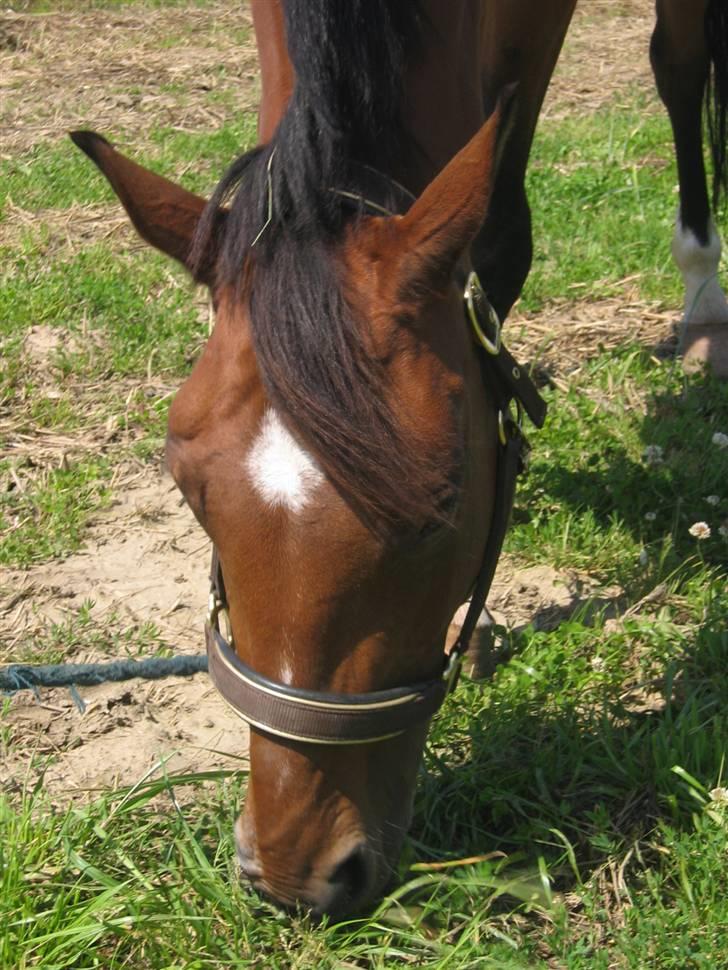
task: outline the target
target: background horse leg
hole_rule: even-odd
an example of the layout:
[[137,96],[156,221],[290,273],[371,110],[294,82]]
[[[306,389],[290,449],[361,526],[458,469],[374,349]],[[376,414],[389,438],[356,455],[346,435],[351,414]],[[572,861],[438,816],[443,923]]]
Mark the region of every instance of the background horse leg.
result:
[[724,0],[656,0],[657,20],[651,43],[651,61],[659,94],[668,112],[673,129],[679,181],[680,201],[672,247],[673,256],[685,283],[685,304],[680,344],[687,369],[707,364],[716,376],[728,378],[728,304],[718,280],[721,243],[711,217],[702,143],[702,107],[711,69],[715,76],[712,112],[717,121],[716,137],[712,139],[714,176],[714,203],[721,183],[726,179],[725,141],[725,120],[728,107],[728,66],[726,59],[728,24]]
[[[493,110],[496,99],[506,85],[517,83],[516,102],[500,145],[498,170],[486,220],[471,249],[472,261],[491,302],[502,321],[520,294],[531,265],[532,253],[531,219],[524,181],[532,141],[542,103],[576,4],[576,0],[543,0],[536,15],[531,0],[499,0],[484,5],[482,29],[482,81],[485,112]],[[464,669],[474,679],[492,676],[494,649],[492,620],[485,609],[470,643]],[[464,617],[466,607],[462,607],[452,622],[456,630]]]
[[524,182],[532,140],[542,103],[576,4],[576,0],[542,0],[536,13],[531,0],[498,0],[484,4],[482,30],[483,43],[481,56],[483,96],[486,113],[490,112],[505,85],[517,83],[516,102],[511,124],[503,136],[498,171],[487,218],[472,250],[473,262],[490,299],[500,318],[504,319],[520,293],[530,268],[532,256],[531,220]]

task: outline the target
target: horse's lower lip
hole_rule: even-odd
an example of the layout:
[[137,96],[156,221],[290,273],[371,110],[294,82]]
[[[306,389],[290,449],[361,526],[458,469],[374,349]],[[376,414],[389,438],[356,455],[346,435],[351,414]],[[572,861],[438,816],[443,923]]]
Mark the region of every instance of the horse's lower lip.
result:
[[248,856],[238,848],[237,853],[237,860],[242,874],[253,883],[257,880],[262,879],[262,869],[259,863],[253,858]]

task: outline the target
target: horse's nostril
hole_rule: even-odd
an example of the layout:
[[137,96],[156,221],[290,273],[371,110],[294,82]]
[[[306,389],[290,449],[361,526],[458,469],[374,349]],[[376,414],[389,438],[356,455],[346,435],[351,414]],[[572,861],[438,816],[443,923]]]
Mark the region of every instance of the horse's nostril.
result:
[[352,849],[345,858],[336,865],[328,879],[328,898],[323,908],[326,912],[335,913],[348,912],[367,901],[373,888],[375,880],[375,869],[372,857],[365,844],[359,844]]

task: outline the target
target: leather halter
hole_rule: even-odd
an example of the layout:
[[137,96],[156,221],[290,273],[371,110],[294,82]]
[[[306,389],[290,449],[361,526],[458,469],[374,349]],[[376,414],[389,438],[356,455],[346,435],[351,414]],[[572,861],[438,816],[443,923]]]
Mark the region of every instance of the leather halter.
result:
[[[463,659],[488,594],[507,529],[518,475],[525,466],[528,444],[521,428],[523,410],[537,427],[542,427],[547,407],[534,385],[500,341],[500,323],[474,272],[470,272],[464,291],[465,312],[483,352],[481,357],[483,376],[494,395],[498,411],[499,437],[495,505],[481,567],[473,586],[469,606],[458,637],[450,652],[444,656],[442,675],[434,679],[401,687],[358,694],[337,694],[292,687],[272,680],[254,671],[236,655],[229,630],[227,638],[220,629],[220,618],[227,615],[228,603],[218,552],[213,548],[209,612],[205,629],[209,672],[214,685],[239,716],[263,733],[287,740],[326,745],[368,744],[394,737],[431,718],[457,683]],[[359,211],[374,215],[391,214],[391,206],[405,212],[414,199],[405,189],[371,168],[358,169],[357,185],[366,184],[366,197],[359,191],[333,190]],[[371,201],[371,195],[386,199],[386,205]],[[515,401],[516,419],[511,415],[510,406]]]

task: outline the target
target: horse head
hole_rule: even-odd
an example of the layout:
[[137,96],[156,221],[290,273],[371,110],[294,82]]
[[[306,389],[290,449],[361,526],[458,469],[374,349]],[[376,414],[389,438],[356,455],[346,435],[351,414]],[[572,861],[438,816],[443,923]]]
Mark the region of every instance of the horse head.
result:
[[[440,678],[447,625],[477,576],[491,523],[498,435],[496,412],[463,311],[462,282],[467,272],[469,246],[484,220],[493,176],[498,119],[497,111],[404,212],[389,214],[360,200],[336,236],[316,241],[263,224],[268,255],[248,244],[236,280],[220,270],[221,254],[236,228],[227,207],[206,201],[132,162],[94,133],[74,133],[73,139],[103,171],[144,240],[186,265],[211,291],[217,321],[206,347],[170,408],[167,447],[168,468],[219,553],[236,656],[266,681],[308,694],[367,695]],[[240,865],[256,886],[285,904],[303,903],[319,913],[342,914],[372,900],[390,878],[407,827],[428,721],[424,719],[391,736],[359,743],[320,744],[253,725],[250,740],[250,786],[236,833]],[[297,332],[276,306],[306,291]],[[277,354],[289,355],[279,374]]]

